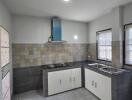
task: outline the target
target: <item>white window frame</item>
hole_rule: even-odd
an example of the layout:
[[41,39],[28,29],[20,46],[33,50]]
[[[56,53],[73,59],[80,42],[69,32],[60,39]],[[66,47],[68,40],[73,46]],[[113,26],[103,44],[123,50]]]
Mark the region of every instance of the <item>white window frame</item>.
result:
[[[107,30],[98,31],[97,34],[97,59],[100,60],[107,61],[111,62],[112,61],[112,29],[105,29]],[[108,34],[108,32],[111,33],[111,34]],[[104,49],[104,50],[101,49],[105,48]],[[109,52],[110,49],[110,54]],[[107,35],[104,35],[105,34]]]
[[[127,24],[126,26],[125,24],[124,32],[125,30],[124,35],[124,61],[125,65],[132,65],[132,24]],[[130,32],[130,33],[129,34],[129,32]]]

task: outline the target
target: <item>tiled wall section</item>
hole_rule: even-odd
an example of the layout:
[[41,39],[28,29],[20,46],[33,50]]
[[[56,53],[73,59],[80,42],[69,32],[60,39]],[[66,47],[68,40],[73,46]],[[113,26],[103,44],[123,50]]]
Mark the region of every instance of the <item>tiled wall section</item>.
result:
[[15,68],[13,71],[13,90],[14,94],[26,92],[32,90],[42,89],[43,85],[41,84],[43,83],[42,80],[42,70],[41,66],[37,66],[35,67],[18,68]]
[[[13,44],[13,64],[14,68],[20,68],[32,66],[36,66],[48,64],[62,63],[66,62],[81,61],[89,59],[90,60],[95,60],[95,62],[97,57],[96,50],[96,43],[84,44],[70,44],[64,43],[66,44],[54,43],[48,43],[46,44]],[[118,68],[122,67],[121,61],[122,55],[120,53],[120,48],[121,46],[119,41],[113,41],[112,44],[112,64],[114,67],[118,67]]]
[[88,44],[88,59],[91,60],[96,60],[97,56],[96,58],[97,54],[96,56],[96,43],[92,43]]
[[[121,45],[119,41],[114,41],[112,42],[112,65],[118,68],[122,68],[122,65],[123,65],[123,60],[122,61],[123,53],[122,53],[123,52],[121,48],[123,46],[122,44]],[[121,51],[122,51],[122,52]]]
[[[120,50],[121,48],[119,47],[122,47],[119,41],[112,41],[112,66],[114,67],[121,68],[122,66],[122,62],[121,57],[122,59],[122,52],[120,55]],[[89,60],[93,60],[98,61],[96,60],[97,58],[96,47],[96,43],[90,43],[92,44],[88,44],[88,58]]]
[[64,43],[66,44],[54,43],[48,43],[44,44],[13,44],[13,64],[14,68],[20,68],[32,66],[35,66],[47,64],[51,64],[67,62],[80,61],[87,60],[87,56],[88,44],[70,44]]

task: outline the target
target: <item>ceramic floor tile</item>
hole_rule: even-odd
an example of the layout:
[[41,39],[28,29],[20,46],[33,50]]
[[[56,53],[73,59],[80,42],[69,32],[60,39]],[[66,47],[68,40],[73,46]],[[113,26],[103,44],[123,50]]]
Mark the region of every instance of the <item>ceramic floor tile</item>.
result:
[[42,92],[43,91],[36,91],[36,90],[20,94],[15,95],[13,99],[14,100],[98,100],[96,97],[85,89],[84,88],[80,88],[80,89],[73,90],[68,92],[63,93],[48,97],[43,97]]

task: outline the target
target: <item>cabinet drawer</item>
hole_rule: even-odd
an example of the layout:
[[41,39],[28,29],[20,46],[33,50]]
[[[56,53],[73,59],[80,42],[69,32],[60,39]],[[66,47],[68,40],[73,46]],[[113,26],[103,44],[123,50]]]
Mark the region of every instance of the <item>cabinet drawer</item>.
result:
[[4,98],[6,94],[10,87],[10,72],[8,72],[8,74],[3,78],[2,83],[2,94]]
[[2,67],[9,63],[9,48],[1,48],[1,65]]
[[1,35],[0,33],[1,40],[0,38],[1,47],[9,47],[9,36],[7,31],[2,28],[0,28],[0,31]]
[[9,88],[7,93],[5,97],[4,96],[4,100],[11,100],[10,88]]

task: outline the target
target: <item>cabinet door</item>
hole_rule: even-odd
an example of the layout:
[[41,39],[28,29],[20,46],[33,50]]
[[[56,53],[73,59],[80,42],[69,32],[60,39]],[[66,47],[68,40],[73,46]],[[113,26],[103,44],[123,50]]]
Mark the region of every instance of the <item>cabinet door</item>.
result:
[[1,42],[0,43],[1,43],[1,47],[9,47],[9,36],[7,31],[1,27],[0,30],[0,35],[1,39],[0,37]]
[[70,69],[66,70],[63,70],[61,75],[62,77],[62,81],[63,85],[62,83],[63,88],[62,86],[63,91],[66,91],[72,89],[72,84],[71,86],[72,82],[72,75],[71,77],[72,70]]
[[98,73],[94,72],[95,76],[95,95],[101,99],[102,100],[111,100],[112,96],[111,98],[112,95],[111,94],[111,78],[108,77]]
[[[112,100],[112,96],[111,91],[112,87],[111,89],[111,78],[101,75],[100,80],[101,78],[100,89],[97,91],[100,93],[101,99],[102,100]],[[101,90],[103,92],[100,92]]]
[[75,89],[73,88],[77,88],[81,87],[82,83],[81,85],[81,68],[74,68],[76,69],[72,69],[72,76],[71,74],[72,78],[72,88]]
[[8,73],[4,78],[2,81],[2,92],[3,98],[4,98],[7,92],[10,87],[10,73],[8,71]]
[[94,84],[95,83],[94,79],[95,81],[94,74],[91,70],[85,68],[85,88],[92,92],[92,93],[96,93],[95,92]]
[[[101,93],[104,92],[100,89],[102,89],[102,85],[104,85],[102,82],[102,75],[97,73],[93,71],[94,77],[94,94],[102,100],[101,97]],[[101,92],[100,93],[100,91],[101,91]]]
[[11,100],[11,98],[10,89],[9,89],[4,99],[5,100]]
[[61,75],[60,76],[61,73],[57,71],[55,72],[48,72],[48,95],[52,95],[60,92],[61,90],[62,81],[60,77]]

